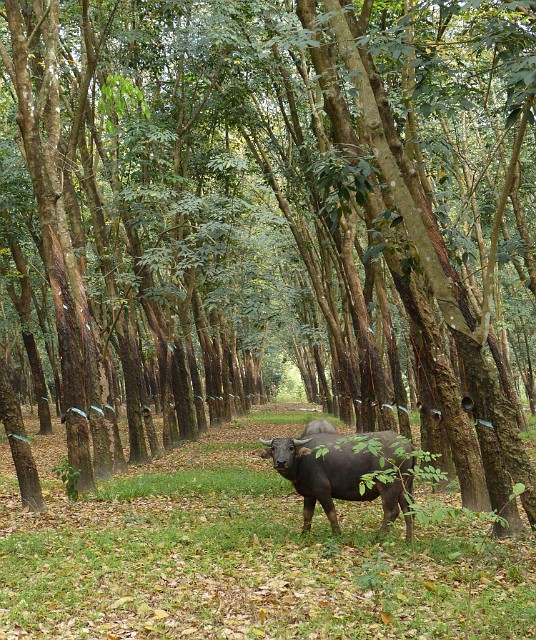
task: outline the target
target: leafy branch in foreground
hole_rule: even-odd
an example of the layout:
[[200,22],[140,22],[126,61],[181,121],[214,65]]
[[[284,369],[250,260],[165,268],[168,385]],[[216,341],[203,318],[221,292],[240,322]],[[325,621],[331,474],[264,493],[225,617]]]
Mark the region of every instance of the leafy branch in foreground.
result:
[[57,477],[61,479],[65,487],[68,498],[75,502],[78,500],[79,494],[77,487],[78,480],[81,474],[81,470],[76,470],[69,464],[67,459],[64,459],[61,464],[52,468]]

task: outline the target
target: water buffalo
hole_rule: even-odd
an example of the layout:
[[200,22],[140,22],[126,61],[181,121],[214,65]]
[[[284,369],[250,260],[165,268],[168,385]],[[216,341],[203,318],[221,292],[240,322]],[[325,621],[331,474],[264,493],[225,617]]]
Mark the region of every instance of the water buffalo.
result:
[[314,435],[321,433],[337,433],[336,427],[328,421],[324,419],[316,419],[310,422],[309,422],[306,428],[301,437],[309,436]]
[[[395,521],[402,508],[406,525],[406,539],[411,540],[413,533],[413,518],[408,512],[410,508],[407,497],[412,492],[414,458],[410,454],[414,447],[394,431],[383,431],[358,436],[358,441],[338,434],[322,433],[298,439],[286,438],[275,438],[271,440],[260,440],[262,444],[268,447],[264,456],[272,459],[274,468],[284,477],[292,482],[297,492],[304,497],[304,517],[303,532],[309,532],[317,499],[323,508],[330,522],[334,534],[340,534],[340,529],[333,499],[352,501],[371,501],[381,495],[384,517],[380,530],[387,530],[389,524]],[[396,468],[396,479],[392,482],[375,481],[372,486],[359,486],[362,475]],[[373,441],[357,454],[352,447],[360,446],[359,441]],[[324,450],[325,455],[316,456],[317,451]],[[373,451],[375,443],[381,452]]]

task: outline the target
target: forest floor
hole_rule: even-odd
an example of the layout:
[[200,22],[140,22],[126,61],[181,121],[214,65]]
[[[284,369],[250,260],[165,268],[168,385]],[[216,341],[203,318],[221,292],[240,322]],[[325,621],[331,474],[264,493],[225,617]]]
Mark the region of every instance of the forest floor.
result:
[[[273,405],[202,436],[198,442],[187,443],[148,465],[134,466],[75,503],[67,499],[62,483],[51,469],[67,457],[63,426],[56,422],[54,436],[37,436],[37,419],[25,416],[49,511],[39,515],[22,512],[8,442],[0,437],[0,640],[27,638],[92,638],[123,639],[223,638],[392,639],[474,639],[499,640],[536,638],[536,541],[533,535],[494,541],[488,514],[472,514],[461,509],[458,488],[439,494],[423,483],[417,486],[418,519],[414,543],[404,542],[402,517],[385,539],[379,539],[376,531],[381,519],[381,503],[337,503],[343,535],[333,538],[325,515],[318,509],[310,536],[300,536],[302,503],[290,483],[277,476],[269,462],[252,455],[260,437],[298,436],[307,421],[320,415],[309,405]],[[536,451],[535,428],[527,441],[533,457]]]

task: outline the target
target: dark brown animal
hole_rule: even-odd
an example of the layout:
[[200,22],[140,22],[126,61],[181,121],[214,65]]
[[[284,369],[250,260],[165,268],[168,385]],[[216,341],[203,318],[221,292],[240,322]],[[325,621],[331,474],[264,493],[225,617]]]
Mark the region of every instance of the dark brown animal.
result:
[[[384,516],[380,530],[384,531],[396,520],[402,508],[406,525],[406,539],[411,540],[413,533],[413,517],[408,513],[410,509],[408,499],[412,492],[414,459],[411,454],[413,448],[412,444],[393,431],[383,431],[351,437],[328,433],[323,433],[299,439],[285,438],[275,438],[271,440],[259,440],[268,448],[264,456],[272,458],[274,468],[284,477],[293,483],[297,492],[304,497],[304,514],[303,532],[309,532],[317,500],[323,508],[330,522],[334,534],[340,534],[340,529],[333,499],[352,501],[371,501],[381,496]],[[396,469],[394,483],[375,481],[371,487],[359,486],[363,475],[386,470],[390,468]],[[381,451],[377,455],[370,450],[368,445],[356,454],[353,449],[360,442],[370,441],[371,449],[375,443]],[[322,449],[328,451],[317,457],[316,452]]]

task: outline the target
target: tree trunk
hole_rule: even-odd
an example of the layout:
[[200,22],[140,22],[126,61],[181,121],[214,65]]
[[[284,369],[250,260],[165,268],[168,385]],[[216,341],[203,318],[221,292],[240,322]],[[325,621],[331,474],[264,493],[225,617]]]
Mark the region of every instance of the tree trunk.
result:
[[8,378],[5,366],[0,366],[0,419],[4,424],[6,435],[8,439],[17,476],[21,495],[22,506],[34,512],[42,512],[47,510],[43,497],[38,474],[31,450],[30,443],[26,436],[19,400],[13,390]]
[[[417,372],[432,394],[431,404],[436,405],[429,408],[440,412],[449,443],[460,484],[463,506],[476,511],[482,511],[489,508],[489,499],[487,494],[485,477],[477,438],[461,408],[461,399],[458,384],[450,366],[450,362],[445,353],[445,345],[435,319],[433,310],[426,298],[426,293],[421,281],[417,283],[411,278],[410,287],[399,271],[395,261],[391,256],[386,256],[398,292],[409,316],[412,328],[411,339],[415,354]],[[416,395],[420,397],[420,388]]]
[[203,385],[194,349],[193,341],[189,335],[185,338],[185,345],[190,374],[192,382],[194,397],[194,402],[199,433],[203,433],[209,430],[205,408]]
[[231,394],[232,388],[230,378],[229,357],[230,349],[226,332],[221,316],[214,317],[214,325],[219,327],[217,347],[221,369],[222,391],[223,415],[225,423],[229,423],[232,419],[231,402]]
[[125,382],[126,404],[130,448],[129,463],[147,463],[149,459],[144,431],[142,411],[141,368],[141,362],[138,356],[138,350],[136,337],[128,322],[126,335],[119,331],[117,333],[118,352],[121,360]]
[[173,393],[180,437],[183,440],[197,440],[199,436],[191,382],[190,373],[182,340],[176,339],[174,345],[172,374],[173,372]]
[[334,414],[333,401],[326,377],[325,366],[322,355],[321,346],[319,343],[314,343],[312,348],[320,386],[320,391],[321,395],[320,397],[324,412],[328,412],[330,414]]
[[48,435],[52,434],[52,427],[47,387],[40,357],[34,335],[23,331],[22,335],[31,369],[34,388],[38,409],[39,424],[40,424],[38,435]]
[[201,297],[198,292],[195,292],[192,297],[195,324],[201,349],[204,367],[206,388],[206,396],[209,412],[210,426],[213,427],[222,423],[223,418],[221,411],[220,398],[222,393],[220,384],[221,378],[219,370],[217,353],[213,344],[209,336],[208,327],[208,322],[203,307]]
[[[434,373],[429,366],[429,356],[423,348],[421,337],[415,325],[411,321],[411,336],[415,351],[416,367],[416,377],[418,392],[421,434],[421,448],[431,454],[441,456],[432,464],[448,475],[446,482],[439,483],[439,490],[444,490],[453,476],[454,468],[443,412],[438,407],[442,400],[437,391]],[[467,491],[464,485],[462,503],[466,497]],[[477,453],[476,458],[477,464],[481,464]]]
[[235,330],[232,337],[230,357],[230,363],[229,368],[232,375],[232,386],[235,397],[237,415],[241,416],[245,415],[247,411],[245,401],[245,397],[243,379],[240,363],[237,351],[237,335]]
[[85,411],[86,405],[84,371],[79,328],[76,313],[69,290],[65,262],[56,231],[59,208],[63,206],[61,180],[56,165],[56,155],[60,134],[60,124],[59,73],[57,69],[57,51],[59,35],[59,9],[56,1],[50,3],[44,36],[46,43],[47,69],[50,73],[50,83],[43,123],[46,134],[46,143],[41,136],[41,124],[37,118],[37,111],[30,74],[28,43],[19,4],[14,0],[7,0],[5,4],[12,44],[14,81],[18,100],[18,122],[22,135],[26,158],[37,202],[44,260],[50,283],[54,302],[62,371],[69,464],[81,472],[77,485],[78,491],[86,491],[94,487],[89,440],[88,420]]
[[411,441],[412,437],[408,409],[408,402],[406,390],[403,382],[397,343],[393,328],[391,313],[389,307],[385,283],[379,262],[374,261],[373,265],[374,275],[374,283],[381,315],[383,330],[387,345],[387,350],[394,390],[394,400],[397,410],[399,432]]
[[296,365],[300,373],[306,396],[307,401],[310,403],[314,402],[313,395],[313,391],[308,368],[306,367],[303,355],[303,349],[298,344],[295,335],[292,335],[292,340],[294,348],[295,360]]
[[379,419],[380,430],[397,430],[396,422],[392,411],[385,409],[385,405],[390,405],[392,401],[373,330],[370,326],[370,322],[360,277],[356,264],[354,250],[358,216],[356,208],[352,207],[351,214],[340,221],[341,233],[334,236],[334,241],[338,249],[341,266],[344,272],[344,283],[348,292],[349,303],[356,339],[358,343],[361,362],[361,390],[363,430],[368,431],[375,431],[376,415]]
[[118,417],[115,408],[110,404],[105,404],[104,408],[105,414],[105,418],[111,426],[113,454],[113,473],[120,473],[126,470],[127,465],[121,440],[118,422]]
[[[40,355],[37,346],[34,335],[30,330],[32,321],[31,315],[32,289],[28,274],[28,270],[21,247],[15,239],[10,237],[9,242],[11,251],[17,270],[20,275],[20,295],[17,296],[14,285],[8,285],[8,292],[20,318],[22,329],[22,336],[32,374],[33,387],[38,409],[39,425],[40,423],[39,435],[48,435],[52,433],[52,427],[48,392]],[[1,215],[8,220],[7,215]]]

